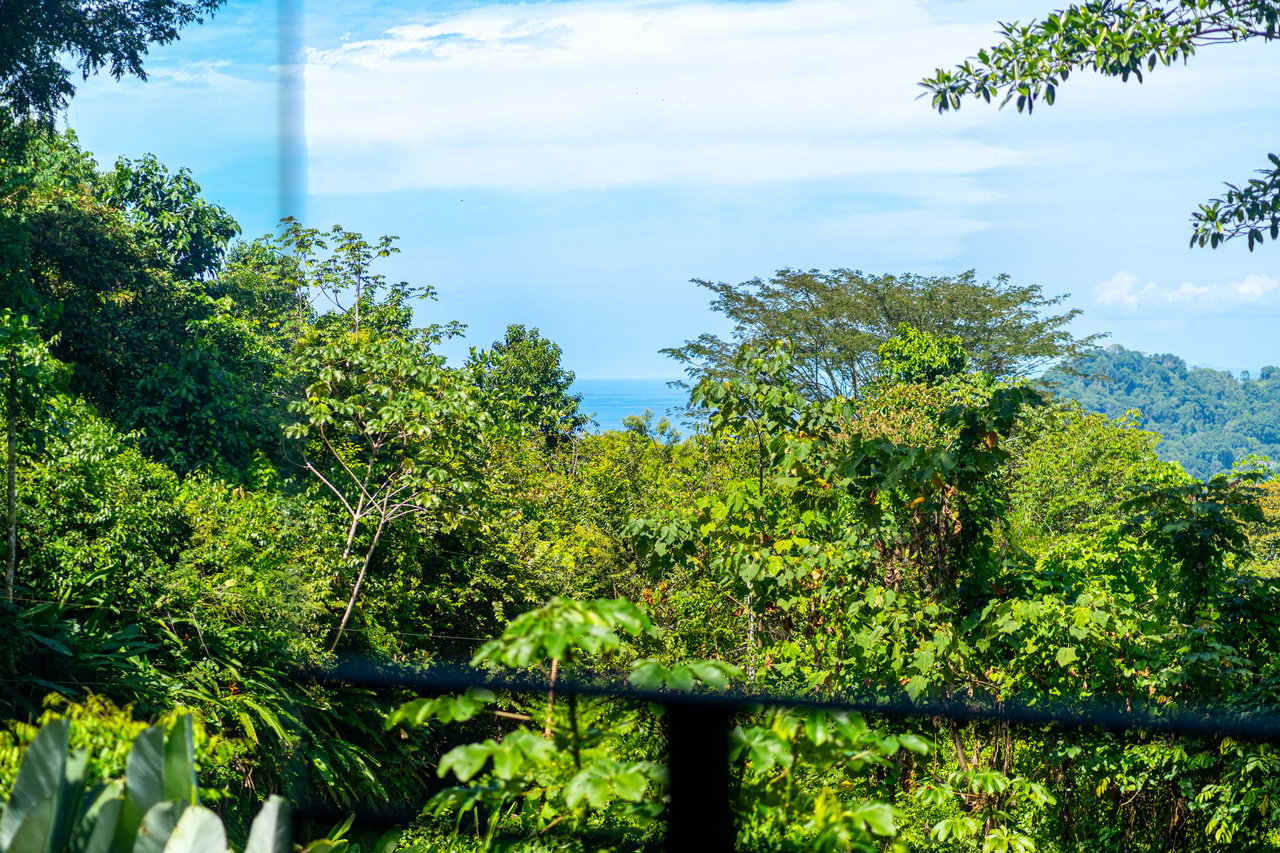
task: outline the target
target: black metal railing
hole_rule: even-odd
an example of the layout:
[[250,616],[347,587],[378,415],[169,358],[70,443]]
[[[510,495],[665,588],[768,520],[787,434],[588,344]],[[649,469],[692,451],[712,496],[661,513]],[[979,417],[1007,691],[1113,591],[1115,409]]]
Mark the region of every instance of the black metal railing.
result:
[[[555,695],[629,700],[660,705],[665,709],[669,779],[666,849],[675,853],[733,851],[736,832],[733,815],[730,764],[730,736],[736,715],[746,710],[779,707],[855,713],[892,720],[927,719],[939,722],[1003,722],[1023,727],[1156,733],[1190,737],[1228,736],[1237,740],[1280,744],[1280,714],[1229,713],[1217,708],[1138,706],[1126,702],[1110,705],[1096,700],[988,699],[976,695],[950,699],[922,698],[913,700],[902,694],[782,695],[732,691],[683,692],[637,688],[599,678],[559,678],[554,685]],[[497,692],[545,694],[553,687],[547,679],[523,673],[499,674],[460,665],[433,665],[423,670],[348,656],[329,668],[306,673],[320,683],[382,689],[409,688],[428,693],[446,693],[481,687]],[[356,814],[370,823],[390,823],[385,813]]]

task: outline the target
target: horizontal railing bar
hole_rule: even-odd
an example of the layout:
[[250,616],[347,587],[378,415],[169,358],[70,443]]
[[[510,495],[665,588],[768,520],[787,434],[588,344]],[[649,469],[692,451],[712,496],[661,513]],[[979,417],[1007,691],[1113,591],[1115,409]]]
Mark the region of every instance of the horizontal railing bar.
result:
[[[835,694],[825,697],[750,692],[741,690],[687,692],[638,688],[624,682],[603,682],[561,673],[554,686],[557,695],[623,699],[665,705],[676,703],[734,710],[752,707],[781,707],[874,715],[892,719],[937,718],[960,722],[1003,722],[1074,729],[1099,728],[1114,731],[1140,730],[1156,733],[1189,736],[1223,735],[1250,741],[1280,742],[1280,714],[1226,714],[1212,707],[1175,707],[1147,704],[1135,707],[1092,700],[1088,704],[1013,697],[998,699],[970,695],[967,699],[911,698],[904,692],[889,693]],[[375,688],[400,687],[439,692],[484,688],[502,692],[546,693],[552,686],[546,678],[527,673],[496,673],[459,664],[434,663],[425,669],[348,656],[328,667],[306,670],[302,674],[317,681]]]

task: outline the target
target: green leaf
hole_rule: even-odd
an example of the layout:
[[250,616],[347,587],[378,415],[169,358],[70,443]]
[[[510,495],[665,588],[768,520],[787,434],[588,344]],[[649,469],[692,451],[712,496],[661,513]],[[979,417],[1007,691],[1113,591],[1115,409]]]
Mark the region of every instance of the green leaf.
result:
[[459,781],[466,782],[478,773],[488,760],[492,751],[483,744],[467,744],[452,749],[441,758],[437,770],[438,776],[442,778],[451,770]]
[[850,817],[856,824],[865,826],[870,832],[880,836],[889,837],[897,834],[897,829],[895,821],[897,811],[891,806],[884,803],[871,802],[860,805],[851,812]]
[[804,724],[806,735],[815,746],[821,746],[829,740],[831,735],[830,718],[824,711],[814,711],[805,715]]
[[351,828],[355,820],[355,812],[350,812],[339,823],[332,827],[327,835],[327,839],[333,842],[339,842]]
[[628,678],[628,682],[641,689],[652,690],[660,689],[666,683],[668,676],[668,670],[659,660],[649,658],[637,660],[633,665],[633,670]]
[[80,834],[84,836],[82,840],[73,842],[73,847],[81,853],[108,853],[124,803],[123,794],[123,783],[116,781],[105,787],[87,811],[80,823]]
[[186,807],[163,847],[164,853],[228,853],[225,831],[220,818],[210,810],[198,805]]
[[648,779],[639,769],[628,767],[622,767],[614,777],[613,782],[614,788],[620,798],[632,802],[638,802],[642,800],[649,783]]
[[752,772],[759,774],[767,774],[776,766],[790,767],[794,759],[789,744],[772,731],[762,728],[754,727],[735,734],[738,741],[737,753],[745,751],[750,758]]
[[26,811],[25,815],[11,839],[5,853],[48,853],[49,841],[54,829],[55,805],[53,798],[42,800]]
[[[382,834],[374,845],[371,853],[395,853],[399,843],[401,832],[399,828],[393,828]],[[277,853],[289,853],[287,847]],[[244,853],[251,853],[247,849]]]
[[[292,827],[289,807],[285,800],[277,795],[271,795],[266,799],[251,826],[244,853],[292,853]],[[380,849],[373,853],[384,853]]]
[[945,819],[933,827],[931,835],[936,841],[943,842],[953,836],[958,842],[974,837],[979,830],[978,820],[964,815],[963,817]]
[[518,742],[509,737],[494,745],[488,745],[492,742],[486,742],[487,752],[492,756],[493,764],[493,774],[498,778],[504,780],[510,780],[516,777],[523,768],[525,757]]
[[1061,647],[1056,654],[1055,659],[1059,665],[1065,667],[1071,663],[1077,661],[1078,657],[1074,647]]
[[726,662],[706,660],[694,660],[687,664],[690,671],[707,686],[713,689],[722,690],[728,687],[731,679],[742,676],[742,670],[735,666]]
[[608,787],[606,781],[600,777],[598,769],[593,766],[576,773],[565,786],[564,791],[565,804],[572,810],[585,801],[592,807],[597,809],[602,808],[607,804]]
[[[0,850],[8,849],[28,815],[45,801],[49,803],[49,821],[53,820],[53,803],[64,783],[69,741],[69,723],[65,718],[48,723],[37,734],[25,754],[3,813],[0,817]],[[27,833],[36,831],[28,828]]]
[[163,853],[170,838],[177,826],[184,811],[193,807],[185,803],[174,801],[160,802],[147,811],[137,832],[136,840],[132,849],[133,853]]
[[929,741],[914,734],[905,733],[898,735],[898,739],[902,746],[911,751],[921,755],[927,755],[933,747]]
[[674,690],[681,691],[691,691],[695,685],[695,679],[692,670],[687,665],[676,665],[668,671],[666,680],[667,686]]
[[126,763],[126,793],[128,799],[138,811],[139,820],[155,805],[164,799],[164,755],[165,751],[164,732],[160,726],[152,726],[140,733],[134,742]]
[[176,720],[168,735],[165,745],[163,781],[163,799],[192,805],[198,803],[198,794],[195,769],[193,722],[191,714],[186,714]]
[[88,757],[87,750],[83,748],[72,750],[65,763],[63,783],[55,800],[55,811],[52,832],[48,842],[49,851],[58,851],[66,849],[70,843],[85,791],[85,776]]

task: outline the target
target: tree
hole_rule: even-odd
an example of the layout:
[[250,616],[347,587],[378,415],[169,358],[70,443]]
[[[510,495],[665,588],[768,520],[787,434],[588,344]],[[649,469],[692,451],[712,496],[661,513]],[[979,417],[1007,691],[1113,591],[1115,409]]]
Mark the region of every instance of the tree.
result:
[[[358,234],[336,226],[326,235],[287,219],[281,246],[292,248],[307,285],[329,299],[337,310],[321,316],[295,344],[291,369],[307,385],[302,396],[288,405],[297,418],[285,433],[302,444],[303,465],[339,500],[348,520],[342,561],[353,556],[360,533],[367,533],[352,589],[330,650],[337,648],[352,614],[383,535],[398,520],[410,518],[433,522],[438,529],[454,529],[471,522],[468,497],[483,488],[477,465],[483,454],[482,438],[491,420],[478,403],[476,389],[444,365],[444,358],[430,352],[428,345],[439,338],[439,326],[413,330],[400,325],[412,316],[404,301],[410,290],[405,283],[387,287],[382,277],[369,271],[373,260],[393,253],[392,237],[384,237],[373,247]],[[324,237],[334,240],[332,252]]]
[[273,244],[281,255],[289,255],[294,273],[306,277],[299,308],[304,315],[312,312],[319,301],[327,301],[332,309],[314,317],[316,328],[323,330],[344,329],[359,338],[363,326],[378,334],[391,334],[429,346],[462,333],[465,326],[457,321],[421,326],[414,325],[412,300],[435,300],[436,292],[431,285],[414,286],[404,281],[388,283],[385,276],[372,270],[375,261],[399,253],[395,236],[381,236],[376,245],[366,242],[361,233],[348,231],[337,224],[326,232],[304,227],[294,217],[285,217],[281,222],[283,233]]
[[1100,528],[1126,520],[1119,506],[1143,486],[1183,484],[1189,479],[1177,466],[1157,458],[1158,434],[1141,428],[1131,412],[1114,419],[1082,409],[1079,404],[1061,401],[1024,414],[1011,446],[1012,457],[1003,474],[1007,481],[1009,526],[1006,535],[1019,546],[1035,556],[1067,537],[1093,538]]
[[814,400],[859,396],[882,372],[879,348],[897,333],[902,323],[942,339],[954,336],[970,355],[972,368],[1001,377],[1028,375],[1046,363],[1085,350],[1101,336],[1075,339],[1066,328],[1080,312],[1077,308],[1053,315],[1067,295],[1045,298],[1039,285],[1013,285],[1006,276],[979,283],[972,270],[953,277],[870,275],[841,268],[826,273],[783,269],[767,282],[758,278],[736,285],[694,279],[694,283],[715,293],[711,307],[734,322],[730,341],[708,334],[662,352],[682,363],[692,380],[735,376],[734,355],[744,345],[767,349],[775,340],[787,339],[795,352],[789,377],[801,393]]
[[140,241],[148,245],[178,279],[199,279],[208,277],[218,269],[227,242],[241,232],[238,224],[224,209],[201,198],[201,188],[185,167],[172,174],[149,153],[137,162],[120,157],[113,171],[102,176],[98,183],[98,195],[109,204],[124,211]]
[[467,364],[475,373],[475,381],[481,389],[499,399],[511,410],[510,419],[539,431],[551,448],[581,429],[589,419],[578,410],[582,395],[569,393],[576,375],[561,368],[562,349],[556,344],[542,337],[537,328],[528,329],[519,323],[507,326],[504,338],[494,342],[489,351],[473,352]]
[[211,15],[225,0],[0,0],[0,124],[14,124],[29,116],[49,125],[56,113],[65,108],[76,89],[71,82],[71,69],[62,64],[70,60],[85,79],[105,68],[117,80],[128,74],[146,80],[143,60],[151,44],[167,44],[177,39],[180,27],[202,22],[205,14]]
[[294,369],[311,381],[303,398],[290,404],[290,410],[300,417],[287,434],[306,443],[304,466],[336,496],[350,519],[342,557],[345,562],[352,554],[362,530],[368,537],[348,602],[332,644],[336,648],[351,616],[384,533],[397,519],[431,517],[439,527],[449,529],[465,521],[458,511],[467,495],[482,488],[471,463],[478,453],[477,440],[488,418],[476,404],[474,390],[450,373],[422,345],[396,338],[374,338],[366,333],[362,338],[344,335],[331,342],[317,336],[300,341]]
[[[940,69],[920,83],[932,96],[932,105],[940,112],[959,109],[964,98],[971,97],[988,102],[1000,97],[1000,107],[1013,100],[1017,109],[1030,114],[1038,101],[1052,106],[1059,88],[1074,70],[1091,70],[1104,75],[1142,82],[1144,69],[1149,72],[1178,60],[1188,61],[1201,46],[1258,39],[1270,42],[1280,36],[1280,3],[1269,0],[1102,0],[1082,5],[1073,5],[1027,24],[1000,24],[1001,41],[950,70]],[[1228,192],[1203,204],[1192,215],[1192,245],[1218,247],[1223,241],[1245,235],[1250,251],[1269,235],[1272,241],[1280,237],[1280,156],[1268,154],[1270,164],[1242,186],[1227,183]]]
[[934,385],[948,377],[963,372],[968,362],[968,357],[959,338],[954,336],[942,337],[921,332],[904,323],[900,325],[897,334],[879,348],[881,371],[887,381],[893,383],[910,383]]
[[184,169],[172,173],[149,156],[138,162],[121,161],[103,176],[70,133],[33,136],[18,167],[26,177],[21,206],[12,216],[14,237],[3,250],[16,256],[4,265],[20,269],[30,307],[15,304],[12,287],[4,295],[6,304],[40,319],[42,336],[54,341],[53,355],[72,365],[71,392],[84,395],[126,430],[141,429],[146,452],[185,471],[214,464],[242,468],[253,455],[253,447],[279,437],[280,370],[302,299],[292,259],[261,246],[246,247],[224,263],[223,248],[239,227],[223,209],[199,197],[199,187]]

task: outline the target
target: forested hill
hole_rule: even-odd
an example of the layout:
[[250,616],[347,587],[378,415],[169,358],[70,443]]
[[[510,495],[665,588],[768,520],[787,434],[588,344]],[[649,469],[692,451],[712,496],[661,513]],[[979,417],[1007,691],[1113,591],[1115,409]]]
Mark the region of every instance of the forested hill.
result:
[[1045,375],[1059,395],[1077,400],[1086,408],[1115,418],[1130,410],[1140,410],[1142,425],[1164,436],[1157,450],[1162,459],[1179,461],[1189,473],[1205,479],[1251,454],[1261,454],[1280,461],[1280,368],[1266,365],[1255,377],[1245,370],[1238,379],[1228,372],[1199,367],[1189,368],[1183,359],[1171,354],[1146,354],[1115,345],[1076,358],[1069,366],[1077,373],[1056,368]]

